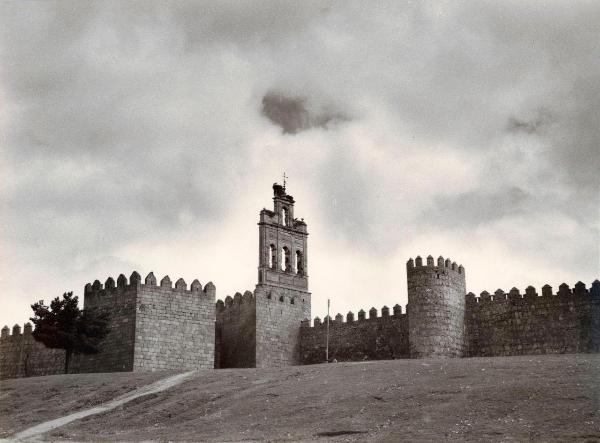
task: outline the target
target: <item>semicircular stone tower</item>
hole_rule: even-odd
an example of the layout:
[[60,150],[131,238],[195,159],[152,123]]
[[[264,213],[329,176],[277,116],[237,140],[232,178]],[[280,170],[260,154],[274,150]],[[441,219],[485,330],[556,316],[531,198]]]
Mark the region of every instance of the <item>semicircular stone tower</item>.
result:
[[439,357],[460,357],[464,355],[466,346],[465,335],[465,304],[466,296],[465,273],[464,268],[451,261],[440,256],[435,264],[433,257],[429,255],[425,264],[419,255],[415,260],[411,258],[407,263],[408,300],[409,344],[411,358]]

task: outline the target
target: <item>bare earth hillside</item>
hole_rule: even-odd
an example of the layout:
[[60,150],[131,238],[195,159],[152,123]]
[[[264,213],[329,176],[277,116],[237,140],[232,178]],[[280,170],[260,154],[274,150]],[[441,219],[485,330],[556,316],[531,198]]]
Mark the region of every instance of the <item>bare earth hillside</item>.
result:
[[[600,355],[581,354],[437,360],[403,360],[288,367],[281,369],[202,370],[192,379],[161,393],[141,397],[112,411],[79,420],[43,435],[46,440],[106,441],[173,440],[201,441],[318,440],[341,441],[428,441],[451,440],[492,441],[600,441]],[[35,424],[104,402],[134,388],[173,374],[164,373],[142,374],[121,373],[51,376],[0,382],[0,437],[9,438],[13,434]]]

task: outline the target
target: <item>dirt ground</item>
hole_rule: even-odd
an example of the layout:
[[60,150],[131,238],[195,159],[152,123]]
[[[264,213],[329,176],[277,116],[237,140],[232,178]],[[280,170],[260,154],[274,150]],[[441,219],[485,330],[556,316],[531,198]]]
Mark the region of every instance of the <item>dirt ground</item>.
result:
[[16,432],[44,421],[52,419],[103,403],[137,388],[173,374],[164,372],[142,374],[122,373],[85,374],[69,375],[57,375],[17,379],[0,381],[0,438],[5,438]]
[[[449,440],[472,441],[562,441],[600,442],[600,355],[566,355],[438,360],[404,360],[304,366],[278,369],[249,369],[202,371],[191,380],[164,392],[139,398],[119,408],[103,414],[91,416],[45,434],[46,440],[105,441],[133,441],[148,440],[171,441],[307,441],[316,440],[339,441],[432,441]],[[0,436],[6,437],[18,430],[112,398],[138,386],[171,374],[124,374],[120,373],[53,376],[0,382]]]

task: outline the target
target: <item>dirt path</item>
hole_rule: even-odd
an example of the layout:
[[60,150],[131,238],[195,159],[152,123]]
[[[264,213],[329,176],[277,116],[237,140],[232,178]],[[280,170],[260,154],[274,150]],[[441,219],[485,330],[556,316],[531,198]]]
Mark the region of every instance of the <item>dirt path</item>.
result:
[[52,420],[47,421],[26,429],[12,436],[8,439],[2,439],[0,442],[17,441],[34,441],[45,433],[52,430],[63,426],[76,420],[92,415],[107,412],[140,397],[161,392],[173,387],[191,378],[196,372],[190,371],[185,373],[176,375],[163,379],[151,384],[137,389],[125,395],[119,397],[113,400],[91,408],[83,410]]

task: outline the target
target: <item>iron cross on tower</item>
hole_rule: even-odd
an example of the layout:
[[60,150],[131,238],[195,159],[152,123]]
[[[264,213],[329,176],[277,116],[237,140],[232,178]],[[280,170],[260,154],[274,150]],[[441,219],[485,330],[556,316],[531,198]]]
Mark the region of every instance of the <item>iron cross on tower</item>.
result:
[[286,174],[284,170],[283,177],[283,188],[284,192],[286,189],[286,179],[290,177],[286,176]]

